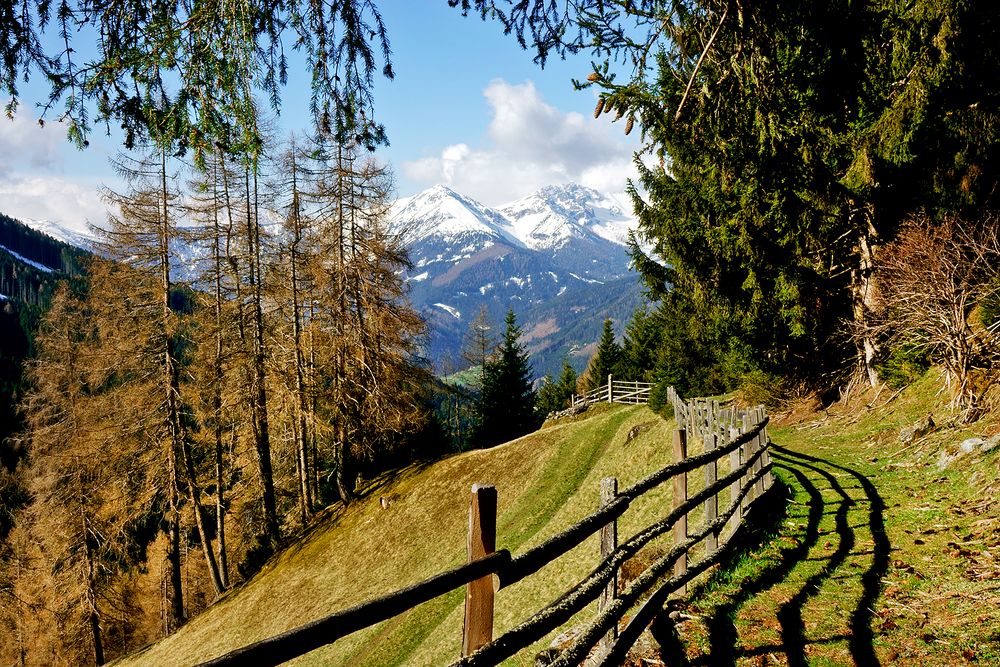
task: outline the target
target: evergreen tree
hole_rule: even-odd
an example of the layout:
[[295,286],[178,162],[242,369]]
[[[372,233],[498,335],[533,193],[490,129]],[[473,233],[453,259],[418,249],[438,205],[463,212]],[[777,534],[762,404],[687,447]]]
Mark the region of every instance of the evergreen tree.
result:
[[571,364],[565,359],[559,381],[554,381],[551,375],[546,375],[537,393],[536,410],[540,419],[544,419],[548,414],[562,410],[568,407],[571,398],[576,390],[577,375]]
[[644,308],[636,310],[626,328],[618,367],[615,372],[624,379],[639,381],[650,381],[652,377],[652,371],[655,366],[655,357],[660,341],[660,324],[654,316]]
[[578,379],[576,371],[567,359],[564,359],[563,367],[559,381],[559,386],[565,403],[567,403],[576,392]]
[[590,361],[586,374],[586,387],[588,391],[606,384],[609,375],[614,375],[621,359],[622,351],[615,341],[615,337],[612,320],[605,319],[601,337],[599,341],[597,351]]
[[493,358],[487,360],[484,368],[478,410],[480,416],[474,441],[479,446],[492,446],[521,436],[537,427],[538,423],[534,410],[535,398],[531,377],[532,373],[528,355],[520,341],[521,329],[517,325],[513,310],[508,310],[505,320],[505,329]]
[[556,383],[549,373],[542,380],[536,396],[536,411],[539,418],[543,419],[551,413],[563,409],[563,403],[560,396],[560,385]]

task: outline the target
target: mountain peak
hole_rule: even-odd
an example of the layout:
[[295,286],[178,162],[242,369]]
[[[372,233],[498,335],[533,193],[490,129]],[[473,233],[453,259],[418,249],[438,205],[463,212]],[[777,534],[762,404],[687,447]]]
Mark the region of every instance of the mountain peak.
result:
[[557,249],[563,247],[574,238],[595,240],[595,236],[618,245],[625,245],[628,231],[634,224],[634,220],[624,213],[624,208],[618,200],[591,188],[570,182],[565,184],[545,186],[527,196],[502,206],[499,211],[512,221],[514,234],[530,247],[536,249]]
[[502,214],[472,199],[457,193],[445,185],[438,184],[413,196],[399,200],[394,207],[393,218],[398,224],[414,227],[414,242],[433,237],[440,237],[450,241],[461,238],[476,237],[473,245],[485,247],[499,241],[520,245],[519,241],[510,235],[507,229],[509,224]]

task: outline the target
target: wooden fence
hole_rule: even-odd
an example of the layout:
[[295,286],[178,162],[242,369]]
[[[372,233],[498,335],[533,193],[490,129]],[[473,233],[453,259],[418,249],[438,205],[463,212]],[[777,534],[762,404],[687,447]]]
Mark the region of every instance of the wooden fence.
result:
[[[618,665],[671,595],[686,592],[686,585],[719,561],[723,548],[737,531],[749,506],[773,484],[766,429],[768,419],[761,407],[744,410],[722,407],[715,401],[696,400],[686,404],[671,390],[670,396],[679,428],[673,433],[673,462],[620,492],[613,477],[601,481],[599,509],[546,541],[515,556],[505,549],[496,550],[496,489],[478,484],[472,487],[468,541],[469,562],[423,581],[205,662],[201,665],[275,665],[331,643],[362,628],[369,627],[462,586],[466,586],[465,619],[460,658],[452,666],[495,665],[540,640],[564,624],[595,600],[599,600],[597,614],[551,664],[560,667],[576,666],[589,657],[594,664]],[[493,602],[503,589],[531,575],[599,532],[601,548],[590,574],[540,611],[499,636],[493,637]],[[619,544],[616,523],[633,501],[670,480],[673,484],[673,508],[659,520]],[[672,533],[673,546],[619,592],[617,582],[619,568],[655,538]],[[696,480],[696,492],[688,494],[690,480]],[[627,617],[629,622],[619,631],[620,622]]]
[[632,404],[647,404],[653,384],[644,382],[614,380],[612,375],[609,375],[607,383],[588,392],[581,396],[572,395],[571,400],[571,406],[602,402]]

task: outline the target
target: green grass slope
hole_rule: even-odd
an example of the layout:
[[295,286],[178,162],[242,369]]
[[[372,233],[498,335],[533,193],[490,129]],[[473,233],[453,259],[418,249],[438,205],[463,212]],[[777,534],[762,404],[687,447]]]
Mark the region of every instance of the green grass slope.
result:
[[[787,489],[760,518],[757,539],[692,594],[678,631],[691,665],[912,665],[920,667],[1000,663],[1000,451],[968,453],[941,467],[942,452],[954,456],[965,438],[991,436],[1000,430],[996,411],[971,425],[951,422],[939,372],[934,370],[899,395],[881,394],[780,421],[771,430],[776,474]],[[934,431],[908,444],[899,442],[899,430],[930,413],[938,425]]]
[[[670,424],[641,406],[598,406],[580,419],[550,427],[492,449],[467,452],[424,467],[412,467],[367,489],[361,500],[347,508],[336,507],[306,535],[275,558],[252,581],[228,595],[170,637],[122,661],[121,665],[190,665],[425,578],[464,561],[470,487],[477,482],[494,484],[498,491],[498,547],[517,553],[555,534],[597,508],[600,478],[616,475],[622,488],[670,462]],[[394,619],[352,635],[293,662],[297,665],[444,665],[457,658],[460,651],[464,592],[459,589]],[[495,631],[497,635],[531,615],[583,578],[598,561],[599,547],[595,536],[536,575],[497,593]],[[618,524],[621,541],[660,517],[670,501],[669,484],[637,501]],[[536,652],[550,645],[550,636],[508,663],[531,665]],[[629,431],[642,424],[641,434],[626,443]],[[574,624],[594,613],[593,604]],[[387,510],[381,507],[382,496],[390,500]]]

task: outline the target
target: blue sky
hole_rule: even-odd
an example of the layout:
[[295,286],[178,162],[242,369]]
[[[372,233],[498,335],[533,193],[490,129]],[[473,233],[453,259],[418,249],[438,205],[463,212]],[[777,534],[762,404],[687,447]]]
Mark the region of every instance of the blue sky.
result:
[[[637,146],[636,135],[624,137],[621,122],[612,125],[608,116],[592,119],[595,91],[574,91],[570,79],[587,77],[590,59],[585,54],[568,60],[550,60],[542,71],[511,36],[504,36],[499,26],[472,16],[464,18],[444,0],[384,0],[381,9],[390,35],[396,79],[392,81],[379,80],[376,89],[377,112],[389,130],[390,146],[379,151],[379,157],[393,166],[399,196],[408,196],[440,182],[492,206],[526,195],[541,186],[573,180],[611,193],[623,191],[626,177],[632,175],[631,156]],[[0,165],[0,211],[18,217],[50,219],[72,227],[82,227],[85,220],[104,217],[99,191],[101,185],[117,185],[107,160],[121,144],[119,136],[105,136],[100,128],[91,138],[91,148],[77,152],[65,139],[65,129],[53,121],[39,128],[35,106],[44,92],[35,84],[22,87],[22,108],[14,123],[0,118],[0,153],[6,156]],[[308,78],[293,68],[279,121],[284,132],[308,128]]]

